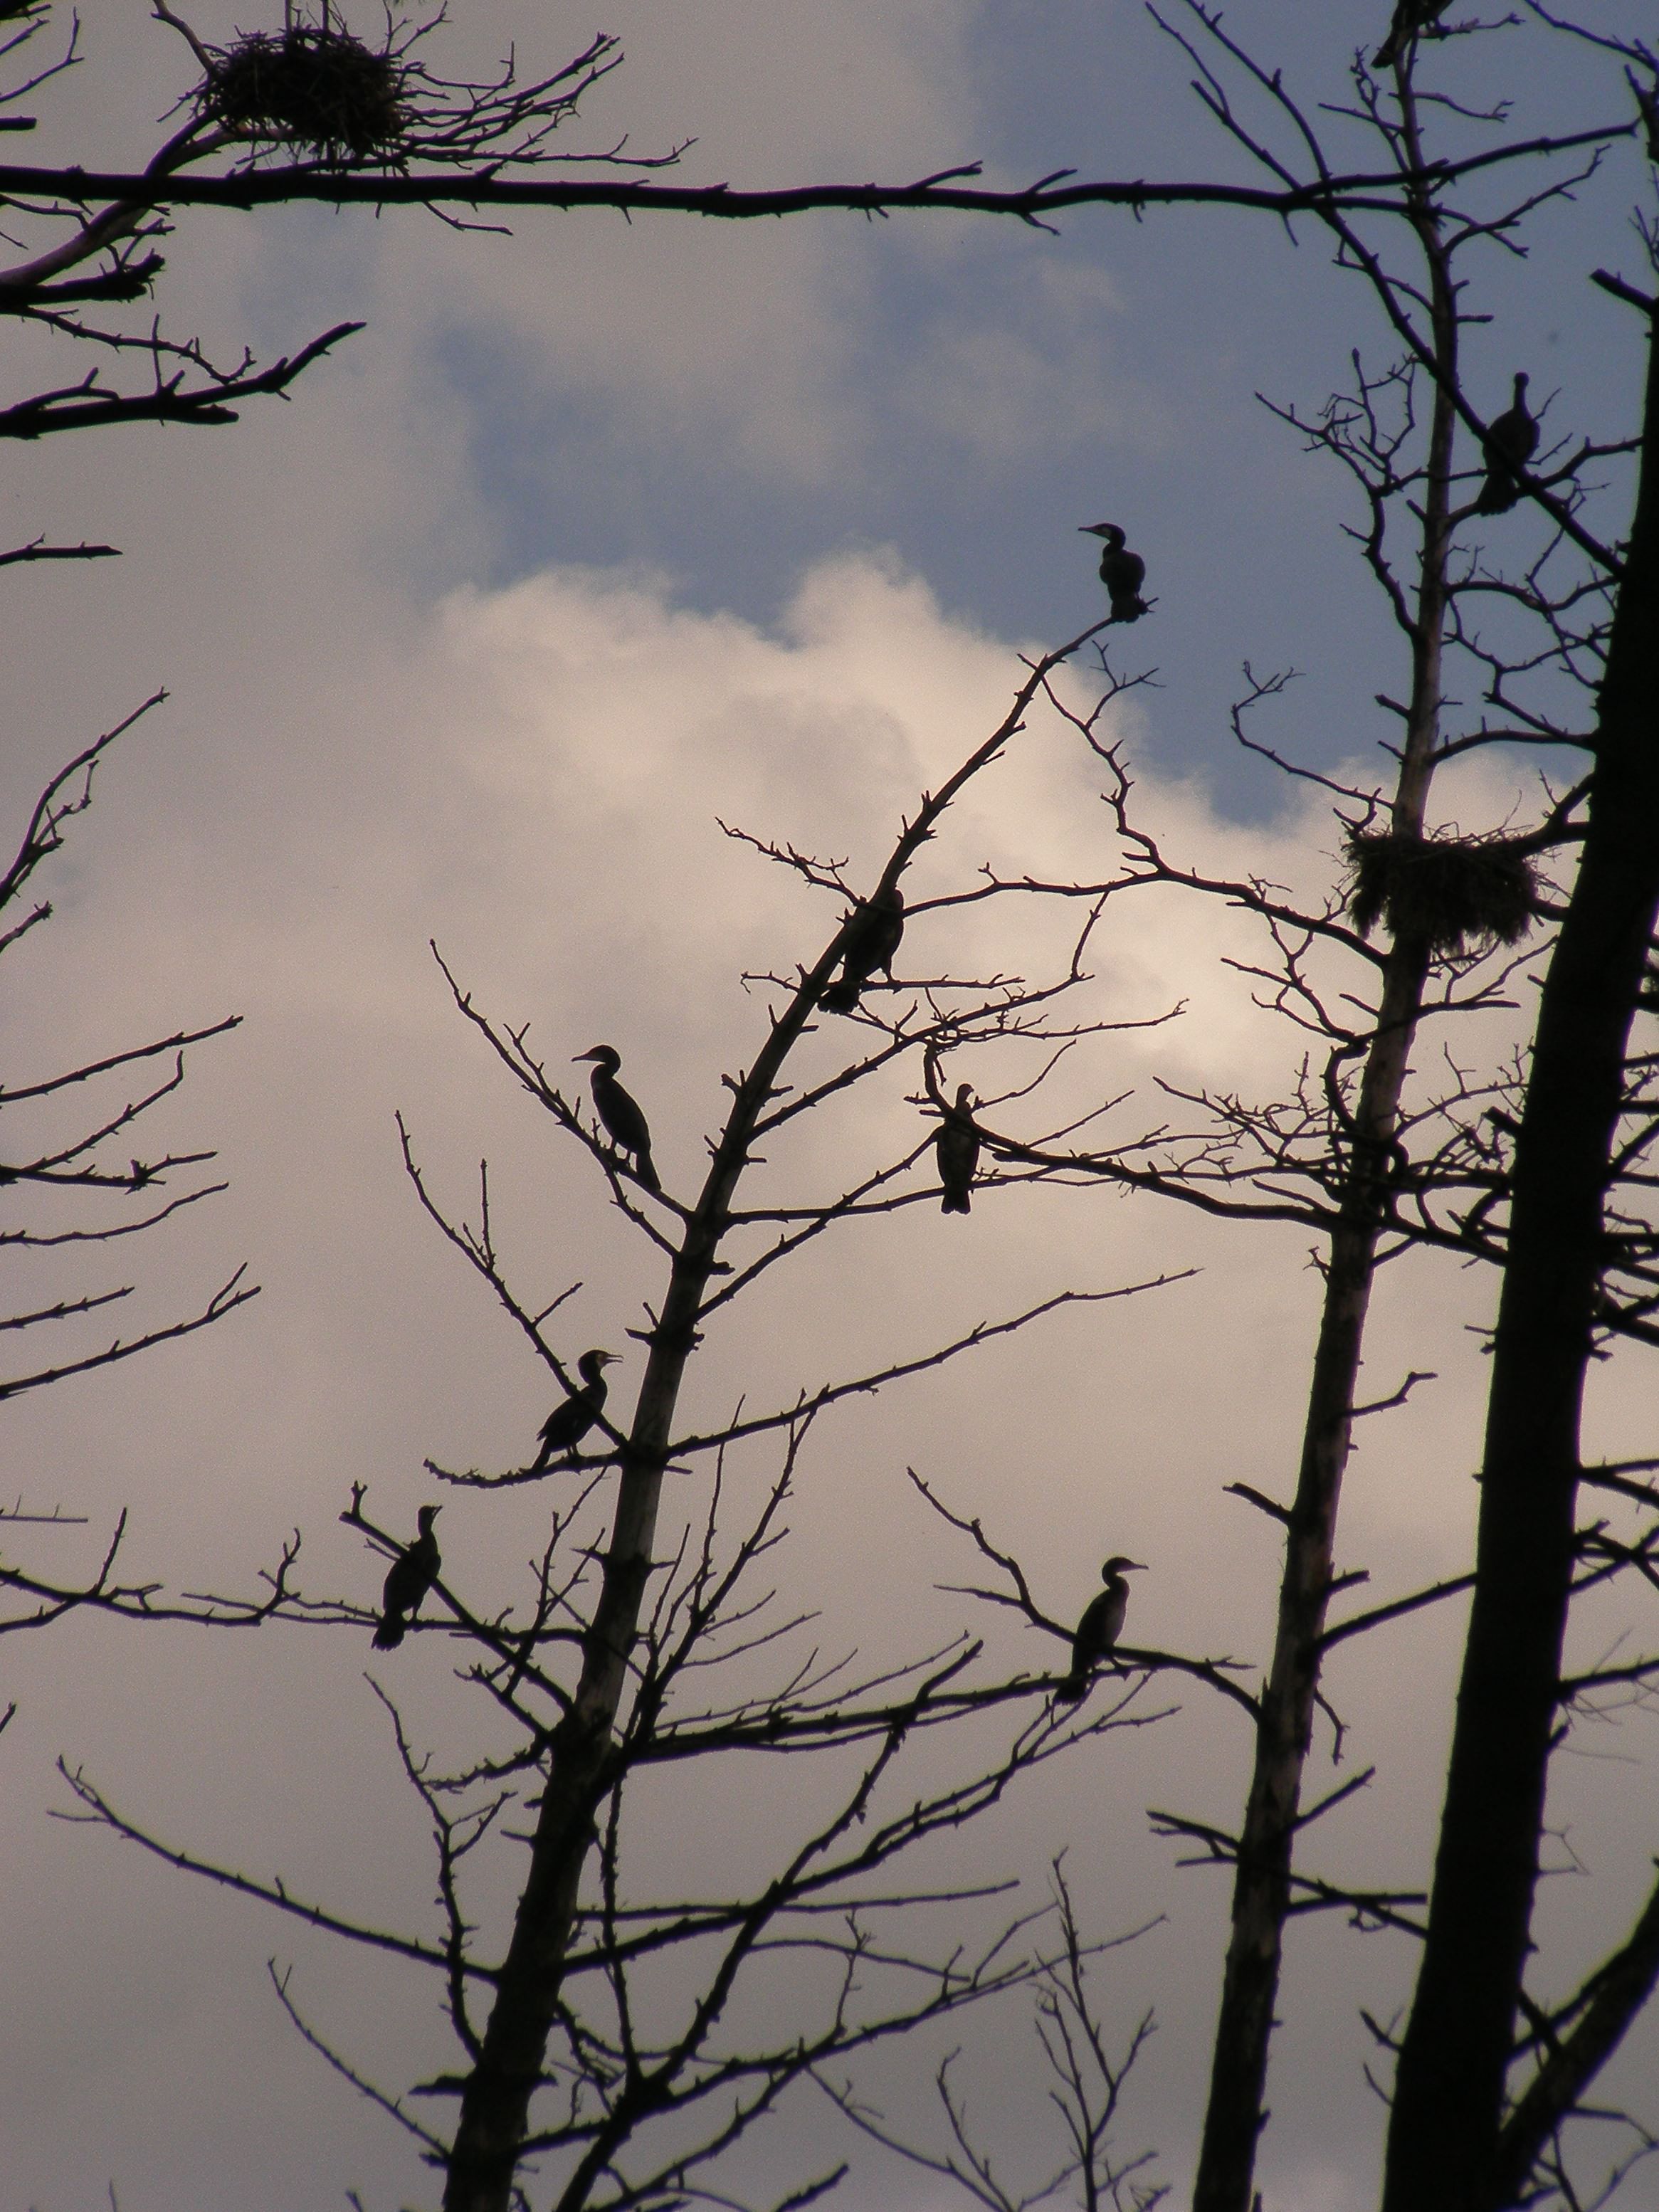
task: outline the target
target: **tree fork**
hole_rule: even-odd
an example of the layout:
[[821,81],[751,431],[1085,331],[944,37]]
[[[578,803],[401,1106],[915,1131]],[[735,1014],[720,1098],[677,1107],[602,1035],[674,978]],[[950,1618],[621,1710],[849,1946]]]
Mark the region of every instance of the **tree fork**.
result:
[[1659,903],[1659,362],[1651,323],[1639,479],[1626,568],[1614,606],[1595,744],[1595,765],[1579,870],[1541,991],[1531,1069],[1515,1152],[1509,1247],[1496,1328],[1482,1472],[1474,1587],[1423,1960],[1396,2075],[1382,2199],[1385,2212],[1491,2212],[1497,2191],[1499,2131],[1530,1925],[1573,1559],[1579,1420],[1602,1256],[1603,1208],[1625,1082],[1625,1057]]

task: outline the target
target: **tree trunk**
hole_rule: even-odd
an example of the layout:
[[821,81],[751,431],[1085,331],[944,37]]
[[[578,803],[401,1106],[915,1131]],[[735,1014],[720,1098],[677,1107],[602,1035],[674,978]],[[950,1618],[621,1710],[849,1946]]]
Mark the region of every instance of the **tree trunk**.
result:
[[[1273,1662],[1262,1698],[1253,1776],[1239,1846],[1228,1948],[1193,2212],[1249,2212],[1256,2146],[1266,2117],[1263,2103],[1304,1772],[1311,1741],[1342,1478],[1352,1446],[1352,1419],[1378,1237],[1380,1190],[1386,1177],[1429,960],[1424,945],[1397,940],[1386,965],[1376,1027],[1362,1079],[1346,1182],[1330,1251],[1294,1501],[1290,1513]],[[1449,471],[1455,416],[1444,381],[1436,385],[1419,563],[1411,702],[1390,826],[1395,834],[1421,834],[1438,733],[1446,585]],[[1454,298],[1432,208],[1423,207],[1417,223],[1428,264],[1437,350],[1447,380],[1455,375],[1456,329]]]
[[[775,1025],[754,1067],[741,1084],[707,1182],[674,1261],[660,1324],[656,1328],[623,1461],[613,1532],[574,1705],[553,1733],[550,1778],[538,1814],[529,1870],[480,2052],[463,2092],[443,2202],[445,2212],[507,2212],[552,2024],[597,1811],[608,1784],[612,1734],[650,1571],[660,1488],[680,1383],[695,1341],[697,1316],[756,1123],[766,1107],[777,1071],[812,1012],[812,996],[804,990]],[[816,973],[821,983],[834,963],[828,955]]]
[[[539,1807],[528,1871],[482,2045],[462,2090],[456,2133],[448,2160],[443,2212],[511,2212],[516,2172],[559,1999],[562,1979],[599,1808],[612,1779],[613,1735],[650,1572],[659,1502],[680,1385],[696,1343],[698,1316],[737,1190],[786,1059],[809,1024],[859,915],[854,910],[771,1029],[753,1066],[741,1080],[702,1193],[677,1253],[623,1461],[613,1531],[574,1705],[552,1735],[548,1784]],[[921,805],[902,831],[874,894],[890,892],[963,786],[1000,755],[1050,675],[1103,625],[1097,623],[1067,645],[1033,663],[1003,724]]]
[[1579,1416],[1602,1256],[1602,1209],[1625,1083],[1625,1055],[1659,902],[1659,358],[1650,348],[1639,489],[1632,532],[1609,636],[1586,832],[1577,880],[1545,981],[1514,1165],[1508,1255],[1497,1322],[1483,1467],[1474,1589],[1422,1966],[1398,2066],[1384,2187],[1384,2212],[1487,2212],[1529,1929],[1574,1549]]

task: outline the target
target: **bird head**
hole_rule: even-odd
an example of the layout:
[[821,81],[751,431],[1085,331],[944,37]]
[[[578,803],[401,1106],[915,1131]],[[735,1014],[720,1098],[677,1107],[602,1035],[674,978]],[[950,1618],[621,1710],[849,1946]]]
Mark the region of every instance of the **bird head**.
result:
[[970,1113],[974,1102],[974,1095],[971,1086],[966,1083],[961,1083],[957,1088],[955,1103],[957,1110],[961,1113]]
[[1103,523],[1079,526],[1082,533],[1098,535],[1115,550],[1122,547],[1126,541],[1126,533],[1118,525]]
[[421,1535],[425,1536],[431,1533],[432,1524],[441,1507],[440,1504],[422,1505],[417,1513],[417,1524]]
[[600,1044],[582,1054],[573,1057],[573,1065],[589,1060],[608,1073],[614,1074],[621,1066],[621,1055],[609,1044]]
[[606,1365],[618,1363],[621,1356],[595,1349],[584,1353],[578,1362],[579,1370],[588,1381],[595,1381]]
[[1525,372],[1517,372],[1514,377],[1514,404],[1518,406],[1522,403],[1526,391],[1529,383],[1529,374]]
[[1103,1581],[1110,1581],[1115,1575],[1128,1571],[1145,1571],[1145,1563],[1136,1562],[1124,1555],[1114,1555],[1106,1560],[1103,1568],[1102,1577]]

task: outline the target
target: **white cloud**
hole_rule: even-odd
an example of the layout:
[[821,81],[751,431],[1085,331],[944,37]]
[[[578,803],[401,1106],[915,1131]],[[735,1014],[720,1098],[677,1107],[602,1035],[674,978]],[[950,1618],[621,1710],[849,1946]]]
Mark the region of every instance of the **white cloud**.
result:
[[[619,1044],[672,1188],[690,1187],[722,1103],[718,1076],[752,1054],[763,1016],[736,971],[814,957],[839,909],[720,836],[716,814],[874,871],[902,812],[1000,718],[1019,665],[1009,647],[947,620],[921,582],[882,560],[826,561],[806,575],[776,633],[677,607],[654,579],[561,570],[391,618],[315,538],[314,608],[344,592],[317,659],[246,635],[197,671],[191,719],[235,741],[210,767],[170,737],[119,771],[82,838],[78,896],[35,957],[15,1026],[39,1059],[76,977],[99,976],[86,1033],[122,1035],[159,1012],[240,1006],[247,1025],[202,1063],[185,1114],[225,1143],[235,1191],[147,1262],[173,1297],[245,1251],[269,1288],[248,1315],[187,1346],[19,1409],[16,1448],[36,1489],[106,1517],[130,1500],[141,1553],[192,1587],[246,1580],[294,1522],[305,1524],[314,1583],[372,1594],[377,1571],[331,1524],[353,1477],[395,1521],[426,1486],[418,1459],[507,1465],[534,1434],[546,1386],[417,1215],[396,1167],[390,1111],[405,1107],[437,1189],[459,1207],[488,1150],[504,1246],[532,1297],[583,1278],[569,1340],[623,1342],[659,1271],[626,1243],[586,1174],[506,1086],[449,1007],[424,947],[434,933],[483,1006],[530,1030],[556,1080],[598,1034]],[[1143,1301],[1075,1316],[826,1426],[802,1483],[795,1585],[830,1606],[838,1635],[879,1644],[891,1620],[949,1608],[928,1589],[963,1566],[920,1522],[901,1477],[908,1459],[1021,1553],[1062,1615],[1088,1596],[1098,1552],[1123,1544],[1154,1565],[1135,1601],[1144,1633],[1182,1648],[1258,1650],[1277,1547],[1221,1484],[1289,1480],[1314,1288],[1295,1234],[1231,1232],[1109,1194],[985,1194],[967,1224],[921,1210],[848,1237],[756,1301],[750,1328],[714,1330],[687,1402],[700,1414],[897,1356],[1066,1283],[1101,1285],[1196,1262],[1202,1278]],[[175,2100],[216,2048],[214,2100],[236,2099],[227,2051],[270,2063],[259,1962],[274,1937],[261,1917],[213,1909],[208,2007],[175,1954],[201,1908],[185,1883],[126,1885],[123,1861],[85,1833],[50,1849],[24,1808],[48,1796],[44,1755],[61,1744],[168,1832],[327,1893],[362,1891],[362,1837],[407,1869],[398,1912],[420,1918],[426,1884],[349,1641],[268,1642],[224,1659],[152,1638],[119,1645],[123,1691],[101,1713],[87,1696],[110,1641],[67,1634],[24,1652],[12,1865],[77,1937],[30,1955],[58,1990],[66,2065],[83,2073],[99,2114],[72,2150],[42,2115],[15,2119],[30,2185],[85,2188],[137,2172],[178,2205],[198,2202],[202,2123]],[[1093,1005],[1121,1018],[1188,1000],[1182,1023],[1084,1045],[1065,1084],[1079,1101],[1135,1086],[1127,1119],[1163,1117],[1155,1076],[1268,1089],[1285,1077],[1288,1046],[1218,959],[1249,945],[1249,925],[1228,908],[1140,893],[1112,903],[1095,943]],[[1433,1413],[1366,1440],[1353,1482],[1367,1564],[1392,1588],[1389,1546],[1432,1563],[1462,1540],[1480,1362],[1437,1357],[1485,1288],[1426,1268],[1380,1295],[1371,1373],[1440,1364]],[[1054,717],[1039,714],[915,864],[918,894],[967,884],[977,866],[1100,876],[1114,865],[1096,768]],[[1172,1794],[1164,1764],[1182,1741],[1186,1796],[1227,1812],[1191,1758],[1238,1763],[1237,1732],[1200,1708],[1115,1771],[1115,1873],[1089,1865],[1091,1913],[1111,1926],[1162,1891],[1165,1854],[1141,1834],[1138,1807]],[[1324,873],[1319,811],[1297,807],[1267,833],[1217,822],[1200,789],[1151,775],[1137,796],[1173,854],[1304,884]],[[918,1127],[896,1078],[772,1152],[767,1186],[823,1190]],[[1156,1977],[1171,2028],[1146,2094],[1165,2112],[1208,2015],[1215,1931],[1178,1892]],[[905,957],[1036,969],[1073,927],[1019,901],[917,921]],[[84,1978],[141,1897],[147,1935],[128,1960],[126,2006],[168,2008],[166,2062],[127,2039],[95,2056],[74,2039]],[[332,2130],[303,2172],[250,2136],[244,2153],[302,2206],[397,2157],[370,2115],[331,2106]],[[446,1554],[470,1587],[514,1572],[526,1540],[524,1508],[452,1504]],[[1024,1802],[999,1844],[1035,1872],[1077,1818],[1076,1781]],[[319,1958],[307,1968],[315,2000],[398,2069],[417,2062]],[[264,2100],[312,2097],[307,2069],[284,2057]],[[811,1049],[823,1066],[844,1041],[828,1023]],[[850,1510],[861,1561],[854,1586],[844,1574]]]

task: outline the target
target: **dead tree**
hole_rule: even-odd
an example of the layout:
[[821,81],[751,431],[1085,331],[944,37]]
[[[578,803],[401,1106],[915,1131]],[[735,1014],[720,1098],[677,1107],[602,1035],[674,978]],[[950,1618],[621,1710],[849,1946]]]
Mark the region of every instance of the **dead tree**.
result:
[[[1587,778],[1560,792],[1544,785],[1534,821],[1469,837],[1431,823],[1427,808],[1436,767],[1482,745],[1572,744],[1551,685],[1594,681],[1605,646],[1607,553],[1588,524],[1584,484],[1631,442],[1556,441],[1528,472],[1548,535],[1516,580],[1462,542],[1479,514],[1484,447],[1457,453],[1459,423],[1485,438],[1460,368],[1459,331],[1473,314],[1458,258],[1513,236],[1534,206],[1580,184],[1599,149],[1558,146],[1568,166],[1522,200],[1471,213],[1461,183],[1443,191],[1407,57],[1389,92],[1357,65],[1350,118],[1374,131],[1401,181],[1414,269],[1346,209],[1321,208],[1340,264],[1364,277],[1406,356],[1380,375],[1365,372],[1316,417],[1273,410],[1347,469],[1365,504],[1354,537],[1391,608],[1410,656],[1411,680],[1400,703],[1393,791],[1331,784],[1352,874],[1322,908],[1308,908],[1259,880],[1218,881],[1171,860],[1137,823],[1121,749],[1097,739],[1093,717],[1074,718],[1113,772],[1108,796],[1133,872],[1145,882],[1220,897],[1261,917],[1271,950],[1243,975],[1310,1042],[1296,1093],[1272,1107],[1214,1092],[1171,1093],[1193,1117],[1144,1155],[1099,1162],[1099,1172],[1223,1215],[1304,1223],[1322,1239],[1324,1296],[1297,1483],[1288,1503],[1231,1486],[1285,1528],[1286,1553],[1273,1657],[1264,1690],[1251,1796],[1237,1832],[1186,1814],[1158,1814],[1158,1825],[1234,1873],[1233,1923],[1195,2200],[1204,2212],[1249,2212],[1285,1925],[1295,1913],[1333,1909],[1417,1936],[1414,1887],[1359,1893],[1297,1868],[1294,1854],[1316,1818],[1350,1798],[1351,1781],[1306,1812],[1302,1797],[1327,1652],[1471,1586],[1458,1575],[1330,1625],[1329,1601],[1354,1578],[1336,1572],[1337,1507],[1355,1419],[1401,1402],[1423,1376],[1370,1407],[1357,1402],[1365,1315],[1379,1266],[1425,1245],[1504,1264],[1520,1068],[1466,1074],[1477,1053],[1461,1039],[1469,1016],[1501,1007],[1559,911],[1542,872],[1553,851],[1570,854],[1586,834]],[[1333,167],[1280,75],[1255,64],[1206,8],[1191,4],[1170,27],[1200,70],[1199,93],[1224,128],[1282,180],[1290,163],[1243,121],[1231,76],[1287,125],[1294,157]],[[1648,1326],[1651,1243],[1639,1207],[1621,1226],[1627,1332]],[[995,1158],[1090,1174],[1087,1156],[1042,1148],[988,1116],[982,1134]],[[1419,1026],[1459,1024],[1442,1051],[1450,1085],[1407,1092]],[[1645,1066],[1629,1092],[1620,1188],[1635,1192],[1648,1135]],[[1474,673],[1484,708],[1474,727],[1446,728],[1447,659],[1463,679]],[[1253,679],[1233,718],[1242,744],[1289,768],[1251,734],[1248,719],[1284,688],[1277,678]],[[1502,625],[1518,611],[1532,632],[1519,643]]]
[[[331,2058],[411,2132],[446,2178],[446,2205],[507,2212],[533,2167],[561,2207],[648,2205],[690,2190],[750,2123],[797,2084],[829,2077],[862,2049],[1036,1978],[1059,2004],[1076,1929],[1054,1950],[1018,1910],[974,1950],[927,1948],[928,1900],[963,1905],[981,1894],[897,1869],[1074,1745],[1155,1721],[1154,1690],[1184,1676],[1255,1711],[1226,1662],[1127,1646],[1110,1693],[1089,1711],[1060,1699],[1073,1626],[1033,1613],[1054,1649],[1051,1673],[997,1670],[979,1637],[959,1632],[927,1650],[859,1659],[757,1581],[784,1537],[787,1507],[816,1431],[839,1402],[934,1369],[1065,1305],[1146,1294],[1170,1278],[1054,1296],[882,1365],[701,1429],[683,1426],[681,1396],[699,1345],[791,1260],[853,1223],[939,1200],[931,1123],[904,1105],[898,1146],[830,1196],[777,1201],[747,1192],[763,1154],[775,1176],[794,1136],[871,1083],[1012,1048],[1054,1053],[1102,1025],[1067,1017],[1104,898],[1097,898],[1048,977],[962,977],[941,955],[956,892],[926,895],[919,861],[969,779],[993,771],[1073,646],[1032,664],[1004,721],[903,826],[873,885],[854,887],[839,866],[748,837],[844,915],[809,963],[750,981],[769,1006],[753,1062],[724,1079],[731,1102],[695,1196],[655,1187],[531,1050],[527,1031],[494,1021],[452,976],[457,1008],[562,1137],[587,1152],[626,1226],[655,1253],[667,1281],[640,1335],[647,1362],[631,1413],[612,1419],[611,1397],[562,1461],[503,1470],[430,1468],[435,1480],[475,1494],[536,1481],[566,1485],[526,1601],[471,1595],[455,1547],[407,1637],[453,1638],[504,1738],[463,1771],[437,1774],[392,1709],[399,1758],[432,1822],[441,1923],[428,1936],[358,1925],[272,1881],[208,1867],[74,1778],[83,1813],[185,1867],[441,1976],[459,2064],[404,2096],[368,2082],[342,2054]],[[748,1765],[811,1755],[841,1778],[750,1888],[712,1897],[642,1902],[636,1890],[635,1808],[657,1777],[714,1770],[738,1791]],[[471,1224],[441,1207],[406,1134],[404,1158],[420,1202],[562,1387],[575,1387],[551,1334],[574,1291],[532,1302],[507,1280],[487,1176]],[[902,949],[866,976],[851,1012],[827,1013],[824,997],[878,898],[909,885]],[[781,2041],[741,2044],[725,2025],[779,1957],[823,1969],[823,1985],[802,1979]],[[466,1887],[484,1846],[519,1854],[511,1932],[484,1957]],[[1007,1203],[1042,1170],[993,1170],[981,1190]],[[398,1544],[368,1519],[360,1489],[343,1517],[386,1553]],[[678,1962],[678,2010],[650,1988],[665,1959]],[[1106,2126],[1083,2083],[1093,2172]]]
[[[1649,359],[1638,485],[1628,539],[1598,549],[1611,603],[1589,754],[1589,795],[1578,867],[1546,976],[1510,1176],[1506,1259],[1496,1329],[1482,1468],[1475,1585],[1421,1971],[1398,2065],[1383,2202],[1391,2212],[1468,2212],[1513,2203],[1654,1984],[1650,1907],[1625,1948],[1553,2022],[1525,1989],[1550,1765],[1573,1705],[1607,1680],[1565,1673],[1566,1629],[1574,1594],[1617,1566],[1643,1568],[1652,1532],[1613,1551],[1578,1522],[1583,1401],[1591,1360],[1610,1333],[1651,1345],[1655,1265],[1659,1246],[1651,1209],[1654,1053],[1632,1030],[1654,1008],[1655,921],[1659,913],[1659,369],[1651,294],[1597,272],[1648,324]],[[1620,52],[1650,125],[1659,92],[1651,52],[1601,38]],[[1538,2060],[1533,2081],[1505,2115],[1512,2069],[1522,2057]],[[1651,275],[1658,271],[1651,202],[1643,218]]]

